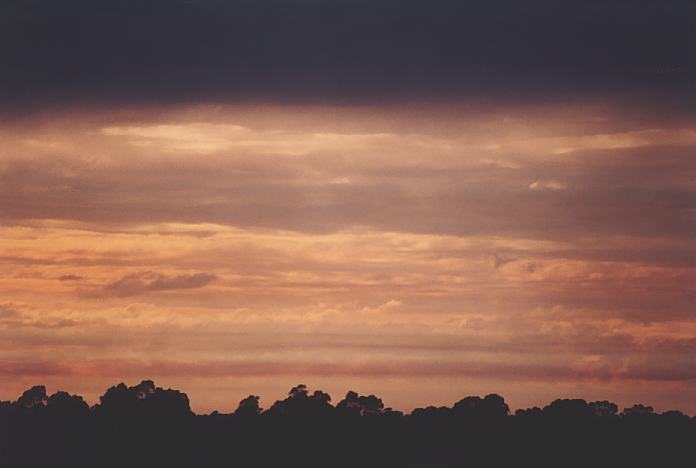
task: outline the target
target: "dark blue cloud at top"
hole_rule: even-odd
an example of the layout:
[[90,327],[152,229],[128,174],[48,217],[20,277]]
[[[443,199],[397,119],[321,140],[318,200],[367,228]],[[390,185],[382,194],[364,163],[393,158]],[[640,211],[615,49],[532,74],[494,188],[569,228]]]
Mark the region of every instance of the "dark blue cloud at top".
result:
[[506,99],[570,98],[594,96],[648,97],[681,101],[692,98],[696,73],[696,9],[691,1],[619,1],[419,0],[69,0],[61,1],[1,0],[0,7],[0,102],[5,106],[73,102],[141,102],[269,100],[336,101],[485,98]]

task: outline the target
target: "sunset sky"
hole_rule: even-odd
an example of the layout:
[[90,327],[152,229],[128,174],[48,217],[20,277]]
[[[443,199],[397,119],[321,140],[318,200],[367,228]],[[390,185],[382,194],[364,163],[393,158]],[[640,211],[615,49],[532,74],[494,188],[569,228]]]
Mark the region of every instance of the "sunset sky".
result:
[[195,412],[232,411],[240,399],[253,392],[267,408],[297,382],[325,390],[337,401],[350,389],[380,396],[388,406],[403,410],[426,405],[449,405],[467,395],[502,394],[513,409],[545,404],[556,398],[609,399],[623,407],[637,402],[696,414],[696,35],[694,6],[687,1],[476,1],[296,0],[52,2],[5,0],[0,10],[0,400],[12,400],[33,384],[80,394],[92,405],[109,385],[146,379],[187,392]]

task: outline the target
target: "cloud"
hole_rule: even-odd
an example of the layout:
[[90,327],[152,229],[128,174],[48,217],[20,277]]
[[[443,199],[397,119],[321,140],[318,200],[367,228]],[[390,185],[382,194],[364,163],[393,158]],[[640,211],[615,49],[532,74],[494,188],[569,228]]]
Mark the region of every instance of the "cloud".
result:
[[[111,360],[143,364],[141,371],[168,373],[173,381],[189,382],[207,376],[249,376],[270,386],[286,373],[332,376],[333,383],[353,373],[364,381],[412,380],[419,373],[429,376],[424,384],[454,392],[452,382],[530,383],[564,381],[569,393],[579,384],[599,392],[614,381],[663,382],[691,391],[694,384],[685,358],[693,354],[695,265],[693,216],[696,169],[692,136],[672,130],[689,126],[619,109],[510,108],[477,110],[473,118],[461,109],[448,113],[436,106],[416,109],[301,107],[279,111],[272,107],[220,108],[169,108],[158,114],[131,108],[124,115],[59,115],[0,124],[5,154],[0,160],[0,296],[30,307],[8,312],[0,328],[0,361],[39,360],[50,353],[64,357],[72,372],[96,379]],[[574,147],[573,151],[555,155],[559,147]],[[664,402],[671,397],[653,385]]]
[[495,269],[497,269],[509,263],[516,261],[517,259],[516,257],[508,256],[503,254],[495,253],[493,257],[493,264]]
[[561,182],[553,180],[544,180],[540,181],[538,180],[533,182],[529,185],[529,189],[533,191],[542,191],[546,190],[555,191],[567,189],[567,185]]
[[[398,124],[385,122],[372,129],[363,120],[384,118],[373,108],[347,115],[329,108],[317,110],[309,126],[294,126],[293,116],[268,107],[266,119],[282,122],[271,128],[262,121],[231,120],[234,109],[205,113],[192,122],[184,119],[193,109],[133,125],[80,122],[58,125],[49,134],[69,141],[74,150],[64,154],[46,153],[24,146],[21,132],[6,130],[10,154],[0,167],[0,217],[6,222],[26,222],[32,219],[72,220],[77,222],[128,226],[156,223],[209,223],[242,227],[328,233],[359,227],[390,231],[462,235],[495,235],[564,240],[579,234],[654,237],[690,237],[696,231],[688,213],[694,203],[696,164],[690,155],[695,145],[692,140],[673,141],[671,129],[650,130],[649,146],[597,148],[575,134],[596,134],[597,109],[588,112],[569,128],[561,128],[545,114],[559,112],[558,107],[526,114],[510,109],[512,124],[501,126],[496,111],[455,125],[447,113],[429,123],[439,128],[430,134],[412,129],[423,124],[412,110],[410,116],[402,112]],[[643,125],[616,111],[602,125],[615,129]],[[557,140],[571,139],[577,150],[559,157],[548,152],[563,141],[547,141],[555,133],[565,134]],[[502,141],[501,151],[480,157],[489,139]],[[132,146],[132,138],[152,138],[152,147]],[[202,154],[186,146],[191,142],[211,149]],[[514,167],[489,164],[490,159],[515,162]],[[314,125],[344,128],[344,134],[331,127],[317,133]],[[40,130],[31,126],[23,131],[30,134]],[[103,128],[113,129],[105,136]]]
[[[609,3],[540,1],[525,5],[513,0],[467,3],[444,0],[429,2],[415,0],[330,3],[298,0],[283,6],[272,0],[218,2],[211,0],[191,2],[156,1],[138,5],[114,0],[92,2],[72,0],[40,8],[30,3],[18,2],[4,12],[5,50],[1,64],[0,104],[48,104],[83,99],[89,103],[98,103],[244,100],[317,101],[331,99],[354,102],[448,98],[533,99],[541,95],[547,100],[619,93],[640,99],[662,97],[661,103],[683,103],[684,109],[689,109],[694,71],[690,1],[670,1],[668,6],[650,2]],[[123,24],[128,24],[129,38],[122,36]]]
[[31,376],[40,378],[49,376],[64,375],[71,372],[69,367],[52,361],[38,361],[34,360],[30,361],[25,360],[21,361],[14,361],[2,360],[0,363],[0,375],[11,379]]
[[[125,137],[129,144],[140,147],[168,151],[182,151],[195,154],[209,154],[234,147],[245,146],[243,143],[254,144],[248,140],[254,137],[250,129],[237,125],[195,123],[187,125],[168,124],[149,126],[115,126],[101,128],[101,133],[108,136]],[[238,140],[246,140],[240,145]]]
[[16,304],[9,302],[11,303],[4,303],[0,304],[0,323],[5,323],[5,322],[20,318],[21,314]]
[[525,363],[508,364],[502,363],[485,363],[470,361],[449,362],[443,361],[404,360],[393,362],[342,362],[338,361],[312,362],[247,360],[204,361],[144,360],[132,359],[126,360],[112,359],[108,360],[60,361],[53,364],[49,361],[38,361],[29,366],[23,362],[8,361],[0,363],[0,367],[5,375],[20,376],[62,373],[65,377],[69,376],[127,378],[134,376],[203,378],[285,376],[346,376],[376,378],[397,378],[461,376],[474,379],[489,378],[504,378],[509,381],[529,380],[536,381],[571,381],[616,380],[656,382],[695,382],[696,371],[684,361],[672,368],[659,368],[650,363],[638,363],[627,368],[619,368],[603,363],[579,363],[572,365]]
[[366,314],[380,314],[397,308],[402,305],[401,301],[395,299],[391,299],[375,307],[365,307],[360,310],[361,313]]
[[33,308],[27,305],[12,303],[0,304],[0,326],[13,331],[5,338],[9,340],[14,340],[18,329],[26,328],[37,329],[44,329],[48,330],[68,328],[77,326],[78,322],[69,318],[52,315],[37,315],[29,311]]
[[577,151],[623,149],[659,146],[667,144],[671,146],[690,146],[696,144],[696,131],[687,128],[669,129],[652,128],[604,134],[600,133],[581,135],[568,135],[560,137],[548,137],[530,141],[529,143],[538,147],[547,147],[554,155],[563,155]]
[[59,277],[58,278],[59,281],[78,281],[83,279],[83,277],[78,275],[70,274],[66,275],[63,275]]
[[114,282],[105,285],[96,293],[88,293],[88,296],[92,294],[122,297],[130,296],[134,296],[151,292],[156,292],[183,289],[191,289],[202,288],[215,280],[216,276],[212,274],[202,273],[175,275],[168,276],[163,274],[151,272],[141,272],[126,275]]

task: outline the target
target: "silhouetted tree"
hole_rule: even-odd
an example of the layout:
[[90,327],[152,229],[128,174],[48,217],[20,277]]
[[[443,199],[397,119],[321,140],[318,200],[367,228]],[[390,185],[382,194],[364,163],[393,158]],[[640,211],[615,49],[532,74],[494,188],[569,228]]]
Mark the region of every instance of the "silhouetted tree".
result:
[[488,467],[641,467],[692,468],[696,438],[696,419],[674,410],[659,414],[648,406],[637,404],[618,414],[617,404],[607,401],[586,402],[580,399],[558,399],[543,408],[518,409],[512,417],[504,400],[500,395],[468,396],[451,406],[417,408],[407,415],[389,408],[375,395],[361,395],[351,390],[334,408],[330,395],[320,390],[310,391],[303,383],[291,388],[287,396],[263,412],[258,395],[251,395],[241,400],[233,414],[193,415],[187,395],[176,390],[159,388],[149,379],[131,387],[121,383],[108,389],[92,409],[80,397],[60,391],[48,396],[44,386],[31,387],[14,402],[0,402],[0,464],[1,468],[68,467],[73,468],[160,467],[165,468],[242,466],[247,467],[383,467]]
[[373,416],[381,414],[384,408],[384,405],[381,399],[377,398],[375,395],[361,396],[357,393],[353,391],[349,391],[344,399],[338,403],[337,408],[343,411],[361,416]]
[[234,414],[241,417],[245,417],[256,416],[261,413],[261,409],[259,403],[260,397],[255,395],[251,395],[240,401],[237,409]]
[[624,408],[622,415],[625,417],[641,417],[654,415],[654,409],[650,406],[645,406],[641,404],[636,404],[629,408]]
[[21,410],[29,412],[33,412],[41,410],[48,404],[48,398],[45,386],[39,385],[26,390],[18,399],[15,403],[15,407]]

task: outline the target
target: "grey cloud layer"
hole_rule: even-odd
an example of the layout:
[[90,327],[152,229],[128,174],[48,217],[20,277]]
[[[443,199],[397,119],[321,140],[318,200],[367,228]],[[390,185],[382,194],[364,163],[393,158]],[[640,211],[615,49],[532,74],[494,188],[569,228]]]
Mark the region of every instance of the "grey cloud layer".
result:
[[46,106],[73,101],[100,102],[260,100],[311,101],[331,99],[340,101],[401,100],[486,96],[493,99],[580,98],[590,95],[626,95],[633,99],[658,98],[669,107],[688,107],[693,98],[694,54],[693,5],[684,0],[614,2],[602,1],[519,1],[389,0],[280,1],[276,0],[200,0],[193,2],[110,0],[95,2],[84,0],[38,3],[10,0],[3,2],[0,29],[3,33],[0,52],[0,104]]

